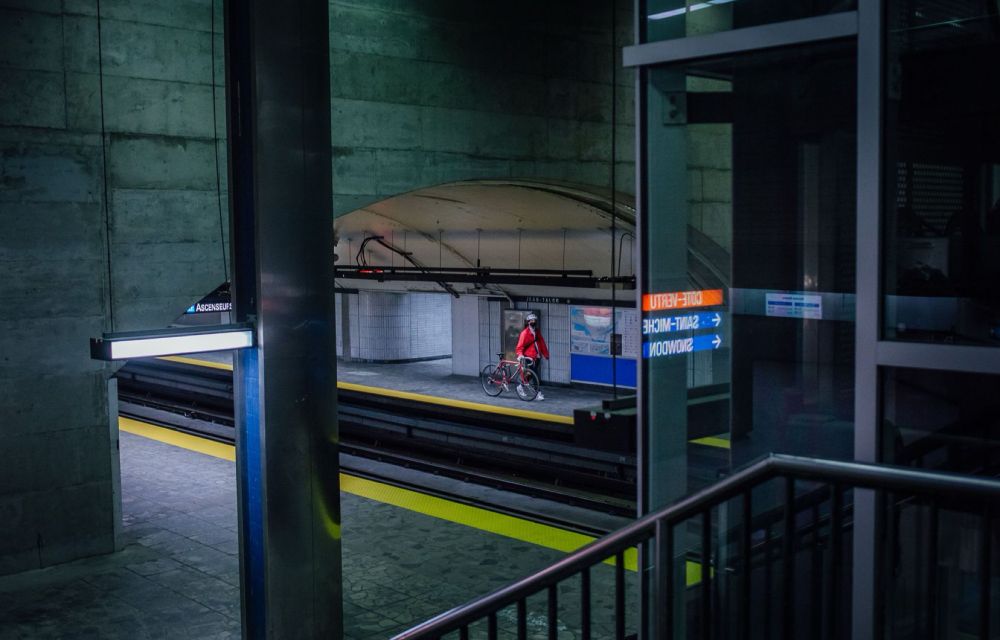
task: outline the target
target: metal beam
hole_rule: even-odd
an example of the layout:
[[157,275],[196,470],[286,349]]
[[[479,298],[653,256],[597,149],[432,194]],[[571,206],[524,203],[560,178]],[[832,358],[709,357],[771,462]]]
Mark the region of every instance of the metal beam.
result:
[[1000,374],[1000,360],[997,347],[887,341],[879,341],[877,345],[876,356],[878,366],[885,366],[994,374]]
[[634,287],[634,278],[630,276],[617,278],[574,275],[545,274],[532,272],[518,273],[481,271],[473,269],[465,271],[430,269],[425,270],[399,269],[387,267],[371,267],[351,268],[336,267],[335,277],[339,279],[375,281],[380,282],[436,282],[442,285],[464,283],[487,285],[515,285],[580,288],[596,288],[602,285],[616,284],[628,288]]
[[623,66],[630,67],[675,62],[741,53],[750,51],[852,37],[858,34],[858,12],[851,11],[808,18],[775,23],[703,35],[666,40],[631,46],[623,48]]
[[234,365],[240,546],[241,599],[244,638],[322,637],[337,640],[343,636],[334,326],[334,282],[330,249],[333,245],[329,101],[329,29],[327,0],[250,0],[226,3],[227,98],[234,272],[232,309],[237,322],[255,322],[258,346],[240,351]]

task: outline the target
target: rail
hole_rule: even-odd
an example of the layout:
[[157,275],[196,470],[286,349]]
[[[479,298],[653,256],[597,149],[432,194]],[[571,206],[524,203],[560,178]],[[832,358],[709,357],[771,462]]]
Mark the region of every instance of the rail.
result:
[[[805,637],[805,633],[796,633],[796,601],[817,594],[822,601],[809,603],[821,611],[813,615],[815,637],[842,638],[846,625],[841,620],[848,616],[849,598],[843,595],[844,563],[845,504],[843,491],[856,488],[875,490],[880,497],[890,494],[930,500],[934,525],[935,561],[939,509],[964,509],[979,514],[978,636],[989,638],[991,592],[990,585],[991,510],[993,514],[1000,499],[1000,481],[992,478],[963,476],[896,467],[778,455],[772,455],[716,483],[600,539],[536,573],[444,613],[395,636],[393,640],[425,640],[457,632],[460,639],[467,639],[473,623],[486,623],[488,639],[498,638],[498,612],[516,605],[517,637],[527,638],[528,598],[545,592],[547,637],[558,636],[559,583],[580,576],[580,638],[592,638],[592,569],[614,557],[614,638],[626,638],[625,553],[634,546],[645,545],[652,555],[650,597],[649,638],[672,638],[675,631],[689,638],[691,629],[701,638],[750,638],[758,635],[753,617],[754,549],[765,549],[770,585],[771,526],[764,536],[751,525],[736,527],[734,563],[724,567],[717,552],[712,563],[712,509],[739,498],[740,522],[753,523],[754,490],[772,481],[782,480],[784,515],[780,539],[781,629],[782,638]],[[828,562],[820,558],[820,567],[829,567],[825,572],[812,571],[809,587],[796,591],[796,530],[802,522],[795,506],[796,482],[818,483],[829,488],[828,536],[821,546],[817,532],[815,543],[828,553]],[[687,562],[685,553],[678,553],[678,526],[692,519],[700,525],[700,580],[693,589],[694,597],[685,597],[692,589],[677,579],[679,562]],[[720,597],[718,583],[723,580],[733,584],[732,608],[724,623],[713,617],[713,608],[731,600]],[[939,629],[941,620],[929,621]]]

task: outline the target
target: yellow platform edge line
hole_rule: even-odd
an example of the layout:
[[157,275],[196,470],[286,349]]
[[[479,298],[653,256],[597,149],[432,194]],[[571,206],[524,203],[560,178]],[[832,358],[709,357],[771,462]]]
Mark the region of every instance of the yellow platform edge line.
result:
[[[379,395],[419,401],[427,403],[466,408],[473,410],[489,412],[573,425],[575,421],[570,417],[525,410],[500,407],[458,400],[453,400],[413,393],[381,388],[346,382],[337,382],[338,388]],[[181,356],[163,356],[158,359],[188,364],[232,371],[233,367],[230,365]],[[718,436],[709,436],[688,441],[693,444],[729,450],[731,446],[730,439]]]
[[[594,541],[593,537],[544,524],[536,523],[480,508],[361,478],[340,474],[341,490],[353,495],[510,538],[563,552],[572,552]],[[119,417],[119,426],[122,431],[214,457],[234,461],[236,447],[130,419]],[[637,551],[633,548],[625,552],[625,568],[633,571],[637,570]],[[608,563],[615,564],[612,558]]]
[[564,424],[573,425],[575,420],[571,417],[545,413],[528,410],[494,406],[486,404],[447,398],[443,398],[410,392],[393,390],[347,382],[338,381],[337,386],[342,389],[384,396],[418,401],[426,403],[468,409],[483,412],[493,413]]
[[689,443],[725,449],[731,449],[731,443],[728,439],[716,436],[710,436],[691,440],[690,439]]
[[233,365],[229,364],[204,360],[190,357],[180,356],[159,356],[158,359],[186,364],[216,369],[232,371],[233,369]]
[[121,431],[144,437],[214,457],[231,461],[235,461],[235,447],[231,445],[145,423],[125,417],[119,417],[119,427]]
[[[510,408],[448,398],[442,398],[416,393],[369,386],[355,383],[337,381],[337,388],[389,397],[412,400],[432,404],[468,409],[482,412],[486,412],[570,425],[574,425],[574,419],[570,416],[565,416],[521,409]],[[163,356],[159,359],[180,363],[232,371],[232,365],[214,362],[183,356]]]
[[[593,537],[459,503],[345,474],[340,474],[341,490],[353,495],[510,538],[563,552],[572,552],[594,541]],[[235,461],[235,446],[210,440],[119,416],[119,426],[122,431],[225,460]],[[686,561],[686,583],[688,587],[700,584],[702,571],[699,562]],[[633,547],[625,552],[625,569],[637,572],[638,561],[637,550]],[[607,559],[606,564],[615,565],[614,559]]]

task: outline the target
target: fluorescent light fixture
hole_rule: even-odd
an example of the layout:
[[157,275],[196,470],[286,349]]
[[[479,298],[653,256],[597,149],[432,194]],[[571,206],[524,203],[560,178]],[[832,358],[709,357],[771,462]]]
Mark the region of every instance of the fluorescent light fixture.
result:
[[735,0],[709,0],[706,2],[701,2],[671,10],[661,12],[647,16],[649,20],[660,20],[697,11],[708,8],[715,5],[727,4]]
[[176,328],[172,329],[104,334],[103,338],[91,339],[91,358],[101,360],[115,360],[246,348],[254,346],[254,328],[247,324],[237,324],[205,327]]

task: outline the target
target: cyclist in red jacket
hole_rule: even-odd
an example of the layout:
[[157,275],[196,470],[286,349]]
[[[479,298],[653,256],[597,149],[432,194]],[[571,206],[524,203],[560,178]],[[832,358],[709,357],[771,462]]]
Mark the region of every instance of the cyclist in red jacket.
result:
[[[529,357],[533,359],[532,369],[540,381],[539,369],[540,355],[549,360],[549,351],[540,331],[537,327],[537,315],[531,312],[525,317],[526,325],[521,332],[515,352],[519,358],[524,357]],[[545,399],[540,389],[535,399],[540,401]]]

